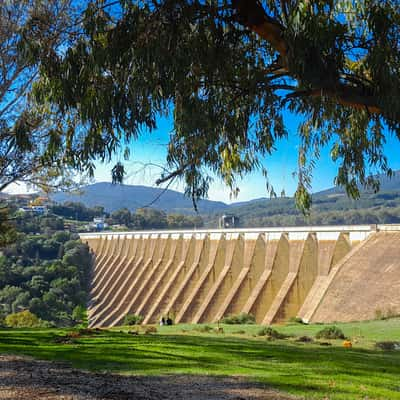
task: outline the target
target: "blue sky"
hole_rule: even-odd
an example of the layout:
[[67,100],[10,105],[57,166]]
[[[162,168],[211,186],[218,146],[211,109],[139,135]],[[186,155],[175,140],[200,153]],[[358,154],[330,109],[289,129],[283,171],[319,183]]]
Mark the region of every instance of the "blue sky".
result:
[[[156,167],[149,167],[143,168],[144,164],[150,163],[164,165],[169,134],[172,128],[172,122],[166,118],[158,120],[158,129],[150,133],[145,133],[135,142],[131,144],[131,156],[129,161],[124,162],[128,172],[125,183],[135,185],[155,186],[155,182],[161,171]],[[296,188],[296,180],[292,175],[297,165],[297,148],[298,144],[297,127],[298,119],[287,112],[285,117],[289,134],[288,139],[280,141],[275,152],[263,161],[269,172],[269,179],[278,195],[284,188],[286,195],[293,195]],[[236,199],[230,198],[230,191],[220,180],[216,179],[210,188],[209,195],[210,200],[222,201],[229,203],[237,201],[245,201],[268,196],[265,183],[265,179],[260,172],[253,172],[237,183],[241,191]],[[312,191],[315,192],[332,187],[337,168],[330,158],[329,147],[323,149],[313,174]],[[388,134],[385,151],[389,159],[390,165],[393,169],[400,169],[400,144],[399,140]],[[111,181],[111,168],[115,162],[123,159],[121,151],[121,156],[116,156],[112,163],[108,164],[98,163],[95,173],[95,182]],[[27,193],[26,185],[11,185],[6,191],[12,193]],[[183,185],[179,182],[170,186],[173,190],[183,191]]]
[[[151,134],[145,133],[141,138],[131,145],[131,154],[130,161],[126,162],[128,173],[125,183],[152,186],[160,173],[160,169],[153,167],[143,168],[143,164],[150,163],[164,165],[165,161],[168,136],[173,124],[167,119],[159,119],[158,129]],[[297,133],[297,118],[287,113],[286,120],[289,133],[289,138],[278,143],[276,151],[264,160],[264,165],[268,168],[270,181],[278,195],[283,188],[287,195],[292,195],[296,188],[296,180],[291,174],[296,171],[298,138]],[[229,189],[225,187],[221,181],[216,179],[209,192],[209,198],[229,203],[235,201],[245,201],[256,198],[267,196],[265,180],[261,173],[255,172],[245,177],[239,184],[240,192],[236,199],[231,199]],[[314,192],[332,187],[336,171],[336,167],[329,155],[330,150],[327,146],[322,152],[313,175],[312,190]],[[386,153],[389,157],[391,168],[400,169],[400,161],[398,156],[400,148],[400,144],[397,139],[388,135],[387,138]],[[99,165],[95,174],[95,181],[110,181],[110,173],[111,165]],[[182,191],[183,187],[181,183],[176,183],[169,188]],[[115,162],[120,158],[116,157]]]

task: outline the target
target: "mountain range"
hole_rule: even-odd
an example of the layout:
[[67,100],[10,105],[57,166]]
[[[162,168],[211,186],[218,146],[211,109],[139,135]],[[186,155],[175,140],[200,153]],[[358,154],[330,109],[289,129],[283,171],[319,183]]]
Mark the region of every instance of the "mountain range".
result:
[[[104,181],[83,187],[78,193],[70,193],[62,192],[53,194],[52,199],[57,202],[62,203],[67,201],[80,202],[89,207],[98,206],[103,206],[108,213],[122,208],[127,208],[132,211],[148,206],[162,210],[168,213],[195,214],[191,199],[185,197],[183,193],[177,191],[137,185],[115,185]],[[288,208],[295,210],[293,198],[282,198],[271,200],[263,198],[229,204],[223,202],[204,199],[198,202],[198,209],[200,214],[219,214],[225,212],[233,212],[241,214],[243,210],[254,209],[277,209],[288,210]],[[341,203],[344,208],[348,205],[354,206],[354,200],[348,199],[343,189],[336,187],[328,189],[313,194],[314,204],[333,203]],[[380,177],[381,186],[380,193],[400,192],[400,172],[396,172],[391,179],[384,176]],[[369,192],[363,191],[362,198],[370,196]]]
[[[114,184],[105,182],[100,182],[81,188],[79,192],[74,193],[60,192],[52,195],[52,200],[61,203],[68,201],[83,203],[86,207],[103,206],[108,213],[122,208],[127,208],[131,211],[135,211],[136,209],[150,206],[168,213],[195,214],[191,199],[185,197],[183,193],[177,191],[137,185]],[[226,203],[204,199],[198,202],[198,208],[200,213],[208,213],[220,211],[229,207]]]

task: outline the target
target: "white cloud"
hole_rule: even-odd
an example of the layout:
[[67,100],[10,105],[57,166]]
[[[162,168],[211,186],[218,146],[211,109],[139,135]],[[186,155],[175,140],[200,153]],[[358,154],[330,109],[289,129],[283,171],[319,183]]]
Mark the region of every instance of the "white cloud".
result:
[[4,191],[4,193],[13,194],[21,194],[36,193],[38,189],[35,189],[22,182],[17,182],[9,185]]

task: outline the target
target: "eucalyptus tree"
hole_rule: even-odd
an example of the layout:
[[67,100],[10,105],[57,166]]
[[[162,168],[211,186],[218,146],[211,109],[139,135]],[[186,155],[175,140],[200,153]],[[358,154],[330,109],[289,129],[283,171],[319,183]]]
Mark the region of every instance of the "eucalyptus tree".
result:
[[[378,190],[379,182],[373,177],[375,172],[392,173],[383,149],[387,135],[400,135],[400,16],[398,0],[341,0],[321,1],[299,0],[164,0],[144,1],[123,0],[88,2],[85,11],[75,22],[76,34],[61,51],[37,52],[41,75],[34,89],[36,100],[58,114],[65,130],[66,153],[81,160],[105,159],[139,136],[144,129],[155,130],[159,116],[167,115],[174,120],[168,148],[167,167],[157,183],[167,182],[177,178],[184,179],[187,194],[195,200],[206,194],[213,176],[219,176],[235,192],[237,178],[255,169],[261,169],[267,177],[268,167],[264,157],[276,149],[277,142],[289,135],[284,116],[288,112],[300,116],[299,134],[297,202],[303,207],[310,207],[309,189],[312,172],[322,147],[329,146],[338,167],[335,183],[345,187],[349,194],[356,197],[362,185]],[[114,170],[115,179],[123,179],[124,167],[119,163]],[[71,150],[77,143],[78,151]]]
[[30,41],[42,41],[42,50],[59,46],[63,37],[61,33],[68,24],[69,18],[72,8],[69,0],[51,0],[46,2],[39,0],[25,0],[17,1],[4,0],[0,8],[0,191],[5,190],[12,182],[21,181],[30,183],[54,185],[60,183],[60,178],[64,173],[55,161],[56,157],[51,160],[46,154],[52,138],[55,134],[55,126],[49,111],[38,108],[28,97],[33,83],[38,75],[38,67],[24,56],[24,37],[29,37]]
[[[33,82],[38,78],[39,70],[37,59],[43,56],[53,49],[59,49],[73,34],[73,21],[75,11],[70,0],[2,0],[0,8],[0,191],[7,189],[11,183],[26,183],[48,191],[76,184],[76,167],[65,159],[62,143],[65,139],[64,126],[48,106],[40,106],[30,96]],[[0,247],[15,239],[15,232],[10,224],[9,208],[2,200],[0,206]],[[36,58],[32,59],[34,53]]]

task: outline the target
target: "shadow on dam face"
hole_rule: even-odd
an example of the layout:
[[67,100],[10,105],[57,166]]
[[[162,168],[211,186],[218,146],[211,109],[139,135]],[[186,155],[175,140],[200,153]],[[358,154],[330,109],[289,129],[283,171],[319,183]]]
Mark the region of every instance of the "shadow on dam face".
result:
[[96,327],[121,325],[127,313],[143,315],[143,324],[156,323],[162,316],[170,315],[178,322],[195,323],[216,322],[225,316],[243,313],[253,314],[257,323],[269,324],[299,317],[305,322],[324,322],[374,319],[377,310],[400,313],[400,226],[395,225],[349,226],[242,229],[228,230],[164,231],[81,234],[81,240],[89,245],[93,253],[93,272],[89,313],[90,326]]

